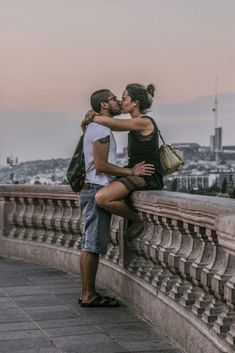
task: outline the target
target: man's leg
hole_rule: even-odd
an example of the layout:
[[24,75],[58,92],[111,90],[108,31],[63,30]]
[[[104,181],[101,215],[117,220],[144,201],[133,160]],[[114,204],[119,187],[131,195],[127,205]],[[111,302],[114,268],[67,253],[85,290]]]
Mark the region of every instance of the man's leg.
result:
[[81,273],[82,279],[82,296],[81,298],[83,303],[88,303],[92,301],[97,295],[95,288],[95,283],[98,266],[99,260],[99,254],[97,254],[85,251],[81,251],[80,264]]
[[84,282],[83,267],[83,256],[84,252],[82,250],[80,253],[79,262],[80,268],[81,284],[81,291],[79,299],[79,303],[81,303],[83,295],[84,289]]

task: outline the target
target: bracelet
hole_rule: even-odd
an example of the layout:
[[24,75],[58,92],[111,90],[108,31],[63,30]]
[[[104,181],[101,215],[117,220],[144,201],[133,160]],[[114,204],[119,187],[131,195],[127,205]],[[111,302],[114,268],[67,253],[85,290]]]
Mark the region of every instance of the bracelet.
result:
[[134,167],[132,168],[130,168],[132,173],[132,176],[136,176],[135,175]]

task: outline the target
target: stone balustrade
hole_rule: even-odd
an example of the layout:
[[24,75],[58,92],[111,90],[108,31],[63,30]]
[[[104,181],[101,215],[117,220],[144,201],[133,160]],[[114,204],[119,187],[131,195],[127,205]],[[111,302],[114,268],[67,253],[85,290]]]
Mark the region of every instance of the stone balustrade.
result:
[[[157,191],[134,192],[130,199],[145,224],[143,232],[131,242],[124,242],[122,236],[126,223],[122,218],[113,216],[110,233],[110,241],[107,254],[100,262],[98,278],[99,283],[110,287],[121,297],[132,304],[188,353],[205,353],[234,352],[235,344],[235,200],[198,196],[186,194]],[[16,256],[75,272],[79,271],[78,258],[80,250],[82,221],[80,214],[78,196],[71,192],[68,186],[0,186],[0,254],[6,256]]]

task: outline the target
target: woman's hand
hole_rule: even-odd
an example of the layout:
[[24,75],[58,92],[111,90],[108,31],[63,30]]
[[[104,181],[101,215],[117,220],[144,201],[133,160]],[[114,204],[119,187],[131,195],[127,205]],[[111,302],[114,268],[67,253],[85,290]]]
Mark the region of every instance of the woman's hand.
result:
[[132,168],[131,168],[133,177],[134,176],[148,176],[152,175],[155,171],[155,168],[153,164],[145,164],[145,161],[142,162],[137,164]]
[[88,125],[88,124],[92,122],[94,117],[96,114],[94,110],[89,110],[86,114],[84,119],[82,120],[81,127],[83,131],[85,131]]

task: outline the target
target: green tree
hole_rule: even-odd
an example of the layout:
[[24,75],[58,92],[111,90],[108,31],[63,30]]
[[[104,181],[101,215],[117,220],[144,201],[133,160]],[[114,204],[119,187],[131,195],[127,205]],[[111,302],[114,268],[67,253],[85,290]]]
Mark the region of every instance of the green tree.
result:
[[228,184],[227,180],[225,177],[222,184],[221,191],[222,193],[226,193],[227,192]]

